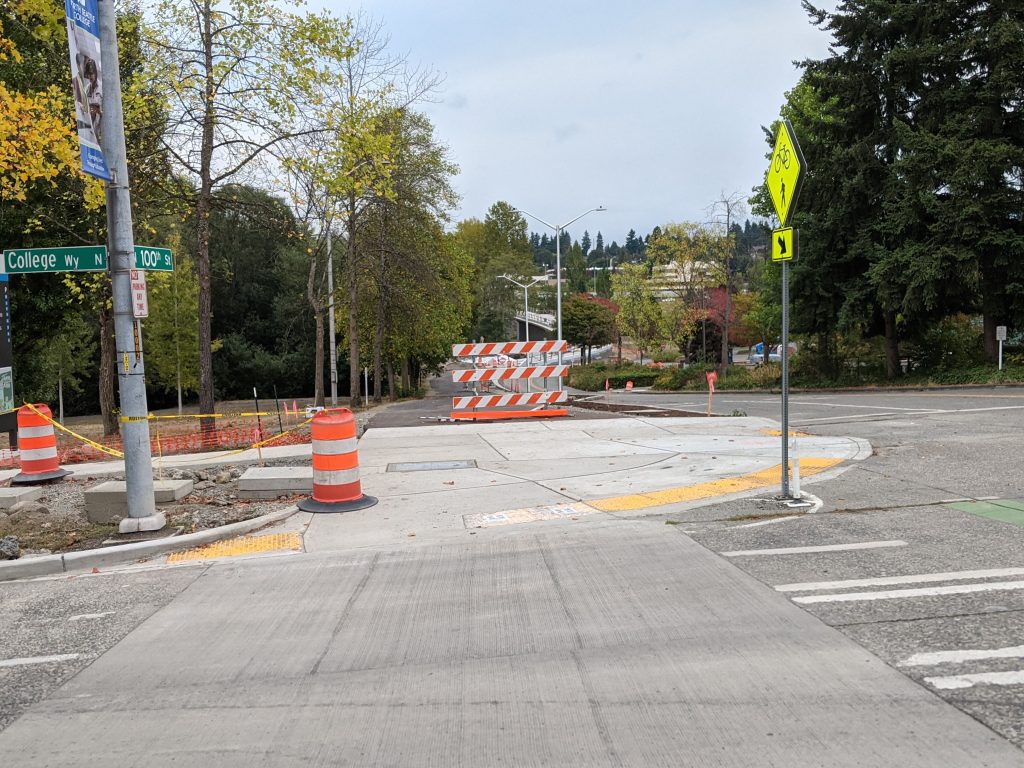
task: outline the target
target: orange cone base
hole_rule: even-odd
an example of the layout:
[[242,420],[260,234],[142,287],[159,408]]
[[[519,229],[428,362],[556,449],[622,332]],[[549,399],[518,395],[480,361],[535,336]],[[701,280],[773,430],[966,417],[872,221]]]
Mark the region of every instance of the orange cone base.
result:
[[58,469],[46,472],[34,473],[27,474],[22,472],[11,479],[11,484],[30,484],[57,480],[73,473],[71,471],[63,468]]
[[339,513],[358,510],[374,506],[378,503],[378,499],[364,494],[361,498],[349,501],[339,502],[324,502],[318,501],[312,498],[303,499],[297,503],[299,509],[306,512],[317,513]]

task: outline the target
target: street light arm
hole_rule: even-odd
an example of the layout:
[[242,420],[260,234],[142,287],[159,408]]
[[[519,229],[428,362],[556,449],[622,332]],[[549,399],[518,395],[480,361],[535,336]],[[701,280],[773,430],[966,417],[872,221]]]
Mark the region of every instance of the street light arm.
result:
[[509,276],[504,274],[495,276],[495,279],[503,279],[525,290],[546,278],[538,277],[528,284],[521,283]]
[[600,207],[590,209],[584,212],[567,222],[557,227],[558,230],[563,230],[571,224],[592,212],[602,212],[608,210],[603,206],[598,206]]
[[523,214],[532,218],[548,227],[553,230],[557,232],[558,228],[554,225],[537,216],[522,209],[514,208],[517,213]]

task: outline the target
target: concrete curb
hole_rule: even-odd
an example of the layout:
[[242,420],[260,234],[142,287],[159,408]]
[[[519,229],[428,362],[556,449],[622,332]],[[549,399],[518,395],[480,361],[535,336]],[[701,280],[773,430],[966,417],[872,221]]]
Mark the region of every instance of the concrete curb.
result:
[[23,558],[17,560],[0,562],[0,581],[46,576],[139,561],[151,557],[215,542],[283,521],[300,510],[293,505],[280,510],[252,519],[194,533],[155,540],[39,557]]
[[[1024,382],[1005,382],[1007,383],[977,384],[924,385],[844,387],[828,388],[790,388],[790,394],[875,393],[923,392],[934,391],[949,391],[983,389],[1024,388]],[[607,394],[650,395],[684,395],[707,394],[707,389],[679,390],[656,390],[646,387],[632,390],[616,389],[608,390]],[[724,389],[716,387],[716,394],[742,395],[747,394],[764,394],[781,395],[781,389]],[[604,390],[594,391],[566,389],[571,393],[581,396],[597,396],[606,394]]]

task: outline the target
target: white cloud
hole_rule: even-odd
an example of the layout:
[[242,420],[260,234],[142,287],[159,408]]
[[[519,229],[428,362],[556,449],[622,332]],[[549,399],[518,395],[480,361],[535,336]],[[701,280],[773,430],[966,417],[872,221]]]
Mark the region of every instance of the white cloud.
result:
[[411,61],[429,63],[447,75],[442,103],[424,106],[463,171],[455,183],[464,200],[459,216],[481,216],[499,198],[560,223],[599,203],[610,208],[575,225],[573,235],[601,230],[607,242],[621,241],[630,227],[642,233],[668,221],[701,220],[709,203],[722,191],[747,193],[762,177],[766,147],[760,127],[776,118],[785,93],[799,78],[792,60],[825,55],[828,37],[811,26],[798,0],[642,1],[629,5],[604,1],[545,3],[528,0],[515,4],[398,0],[372,0],[363,9],[383,21],[397,51],[407,52]]

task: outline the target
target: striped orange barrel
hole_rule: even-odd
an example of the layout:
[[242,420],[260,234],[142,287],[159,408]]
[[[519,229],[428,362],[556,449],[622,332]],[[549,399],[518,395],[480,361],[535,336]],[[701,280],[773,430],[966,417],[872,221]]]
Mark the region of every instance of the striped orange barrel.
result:
[[50,409],[44,404],[36,404],[30,408],[27,404],[21,407],[17,412],[18,434],[18,443],[20,454],[21,472],[10,481],[13,483],[23,484],[58,479],[71,473],[59,465],[56,438]]
[[352,412],[344,408],[337,411],[322,411],[314,416],[311,423],[313,482],[313,498],[302,500],[297,504],[300,509],[311,512],[340,512],[365,508],[377,504],[377,499],[363,494],[359,477],[356,424]]

